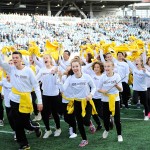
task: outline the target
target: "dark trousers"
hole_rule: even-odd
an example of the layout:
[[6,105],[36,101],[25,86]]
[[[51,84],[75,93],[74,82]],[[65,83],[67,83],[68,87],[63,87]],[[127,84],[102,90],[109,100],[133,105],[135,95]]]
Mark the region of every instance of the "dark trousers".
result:
[[[109,131],[110,123],[110,116],[111,112],[109,110],[109,103],[107,102],[103,102],[103,116],[104,126],[106,131]],[[117,101],[115,103],[115,111],[114,120],[116,127],[118,136],[119,135],[121,135],[121,127],[120,112],[120,103],[121,102]]]
[[37,123],[33,124],[30,120],[30,114],[22,113],[19,112],[19,104],[14,102],[10,101],[11,109],[11,113],[10,111],[11,117],[12,119],[13,117],[13,120],[15,128],[16,135],[17,141],[20,145],[21,146],[27,145],[28,143],[25,133],[25,132],[24,128],[25,129],[32,131],[35,131],[37,129],[38,125]]
[[79,131],[83,140],[87,140],[86,134],[85,132],[84,125],[86,126],[90,126],[90,120],[92,111],[92,107],[88,101],[87,104],[86,109],[86,113],[85,117],[82,117],[82,113],[81,102],[77,101],[74,101],[74,109],[75,115],[77,122]]
[[147,116],[149,111],[148,104],[147,95],[147,91],[135,91],[134,89],[133,94],[133,102],[136,104],[138,101],[138,96],[140,99],[141,104],[145,105],[144,106],[145,112],[145,116]]
[[120,92],[120,96],[122,103],[126,106],[124,107],[128,107],[128,101],[130,97],[131,93],[130,95],[130,89],[129,85],[125,82],[122,82],[123,90],[123,92]]
[[98,114],[99,115],[92,115],[93,118],[97,125],[100,126],[101,124],[99,117],[102,119],[103,119],[103,108],[102,104],[101,99],[93,99],[94,105],[95,103],[96,110]]
[[148,88],[147,91],[147,95],[148,107],[149,112],[150,110],[150,88]]
[[6,112],[8,120],[9,123],[11,128],[12,128],[13,131],[15,131],[15,125],[13,119],[11,115],[11,107],[4,107],[6,108]]
[[61,94],[59,94],[58,105],[58,111],[59,115],[61,115],[62,117],[63,113],[63,107],[62,98]]
[[3,99],[1,97],[1,92],[0,95],[0,120],[3,120],[4,116],[4,110],[3,103]]
[[73,128],[73,133],[76,133],[76,122],[74,113],[72,114],[68,114],[67,107],[68,104],[67,103],[63,103],[63,108],[64,118],[65,122],[69,124],[69,126]]
[[48,132],[50,129],[49,120],[49,116],[51,112],[52,113],[56,126],[57,129],[61,128],[60,127],[60,119],[58,113],[58,104],[59,96],[47,96],[43,95],[42,97],[43,105],[43,109],[41,113],[43,121]]
[[35,91],[31,92],[32,101],[34,112],[35,115],[38,115],[38,111],[36,101],[36,97],[37,99],[35,92],[33,92]]

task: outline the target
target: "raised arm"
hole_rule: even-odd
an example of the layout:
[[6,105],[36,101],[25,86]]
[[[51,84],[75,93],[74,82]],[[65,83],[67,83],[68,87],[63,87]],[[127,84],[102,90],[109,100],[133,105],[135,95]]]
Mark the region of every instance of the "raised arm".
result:
[[21,57],[23,58],[23,61],[26,67],[27,65],[29,68],[30,65],[29,58],[26,56]]
[[146,57],[146,53],[145,49],[143,53],[142,54],[142,58],[144,66],[146,63],[147,55]]
[[133,73],[134,68],[135,69],[136,69],[135,64],[134,66],[133,62],[129,61],[128,59],[127,62],[129,66]]
[[2,58],[2,55],[0,53],[0,66],[8,73],[12,72],[11,71],[11,66],[7,63],[4,62]]
[[100,50],[100,58],[102,63],[106,62],[105,61],[103,54],[103,52],[104,51]]
[[42,60],[37,60],[37,58],[34,54],[33,56],[33,59],[36,65],[40,67],[40,68],[44,67],[44,62],[43,64]]

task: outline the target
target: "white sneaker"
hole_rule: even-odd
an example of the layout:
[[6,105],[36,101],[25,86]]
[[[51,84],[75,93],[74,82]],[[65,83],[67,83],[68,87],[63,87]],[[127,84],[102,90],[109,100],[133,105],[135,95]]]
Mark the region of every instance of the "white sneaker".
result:
[[108,133],[110,133],[105,130],[103,133],[102,137],[105,139],[108,137]]
[[69,135],[71,136],[73,133],[73,128],[71,126],[69,129]]
[[54,131],[54,136],[56,137],[60,136],[61,132],[61,129],[56,129],[55,133]]
[[123,142],[123,138],[122,135],[118,135],[118,142]]
[[4,124],[3,120],[0,120],[0,126],[4,126]]
[[34,121],[40,121],[42,118],[41,113],[39,111],[38,116],[37,114],[33,120]]
[[52,131],[50,130],[48,131],[46,131],[43,137],[45,139],[49,137],[52,133]]
[[76,138],[77,136],[77,134],[73,133],[72,136],[71,134],[69,138]]
[[37,116],[37,121],[40,121],[42,118],[40,111]]
[[17,141],[16,134],[14,132],[14,141]]
[[146,115],[144,118],[144,121],[148,121],[149,119],[148,115],[147,117]]

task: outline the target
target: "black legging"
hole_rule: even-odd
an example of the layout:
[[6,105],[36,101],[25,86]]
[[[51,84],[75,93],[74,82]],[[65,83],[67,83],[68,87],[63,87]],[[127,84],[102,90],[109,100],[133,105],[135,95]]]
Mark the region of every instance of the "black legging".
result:
[[74,109],[75,115],[77,122],[79,131],[83,140],[87,140],[86,134],[85,132],[84,125],[86,126],[90,126],[90,120],[92,111],[92,107],[90,103],[88,101],[87,104],[86,109],[86,113],[85,117],[82,117],[82,113],[81,102],[77,101],[74,101]]
[[93,118],[98,126],[102,125],[101,124],[99,117],[102,119],[103,119],[103,108],[102,104],[101,99],[93,99],[94,105],[95,103],[96,110],[98,114],[99,115],[92,115]]
[[70,114],[68,114],[67,107],[68,103],[63,103],[63,108],[64,118],[65,122],[69,124],[69,126],[73,128],[73,133],[76,133],[76,122],[74,113]]
[[14,102],[10,101],[11,109],[10,113],[11,117],[12,119],[13,117],[13,121],[15,126],[15,130],[17,141],[20,145],[21,146],[27,145],[28,143],[28,141],[26,137],[25,130],[26,129],[31,131],[35,131],[38,127],[40,125],[35,122],[34,125],[30,120],[30,113],[20,113],[19,110],[19,104]]
[[4,116],[4,112],[3,103],[3,99],[1,97],[1,92],[0,95],[0,120],[3,120]]
[[133,102],[136,104],[138,101],[138,96],[140,99],[141,104],[145,105],[144,106],[145,112],[145,116],[147,116],[149,112],[148,104],[147,95],[147,91],[135,91],[134,89],[133,94]]
[[126,106],[124,107],[128,107],[128,101],[130,97],[131,93],[130,95],[130,89],[129,85],[125,82],[122,82],[123,90],[123,92],[120,92],[120,97],[122,101],[122,103]]
[[150,110],[150,88],[147,88],[147,96],[148,106],[149,112]]
[[50,129],[49,120],[49,116],[51,112],[52,113],[56,126],[57,129],[61,128],[60,127],[60,119],[58,113],[58,101],[59,97],[57,96],[47,96],[43,95],[42,97],[43,105],[43,109],[41,113],[43,121],[48,132]]
[[[109,110],[109,103],[107,102],[103,102],[103,119],[106,132],[107,131],[109,131],[110,123],[110,116],[111,112]],[[121,135],[121,127],[120,112],[120,105],[119,101],[116,101],[115,104],[115,112],[114,119],[117,131],[117,134],[120,135]]]
[[10,126],[11,127],[13,131],[15,131],[15,127],[13,119],[11,115],[11,107],[4,107],[6,108],[6,112],[7,116]]

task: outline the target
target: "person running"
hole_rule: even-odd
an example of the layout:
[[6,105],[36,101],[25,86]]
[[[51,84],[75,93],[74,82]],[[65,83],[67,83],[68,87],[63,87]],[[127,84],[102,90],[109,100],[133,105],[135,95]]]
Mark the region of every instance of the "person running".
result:
[[[93,119],[94,119],[97,125],[97,129],[96,129],[97,131],[101,129],[102,127],[99,117],[102,119],[103,119],[103,113],[102,109],[103,111],[101,99],[102,97],[101,92],[100,94],[97,90],[93,96],[93,101],[95,105],[98,115],[93,115]],[[92,78],[96,86],[97,89],[100,81],[101,83],[101,77],[104,71],[104,67],[102,63],[98,62],[96,62],[92,65],[93,73],[90,74],[90,75]]]
[[[147,89],[147,98],[149,110],[150,110],[150,77],[148,76],[146,77]],[[144,66],[150,73],[150,57],[148,57],[145,65]],[[148,115],[150,119],[150,111],[148,114]]]
[[[3,104],[3,100],[1,94],[2,90],[2,86],[0,86],[0,126],[4,126],[4,120],[3,122],[4,116],[4,111]],[[3,70],[0,66],[0,81],[2,81],[3,71]]]
[[123,80],[121,81],[122,83],[123,89],[124,89],[121,93],[120,91],[120,95],[121,103],[120,101],[121,108],[122,106],[121,102],[124,104],[125,108],[129,109],[128,108],[128,101],[130,97],[130,89],[128,84],[128,80],[130,71],[129,70],[129,65],[124,61],[125,57],[124,59],[124,53],[122,52],[118,52],[117,55],[117,59],[115,61],[117,65],[118,73]]
[[[78,59],[73,59],[71,63],[71,68],[73,72],[73,75],[68,77],[64,84],[60,84],[60,85],[64,92],[70,86],[72,89],[73,96],[71,97],[75,100],[73,102],[74,111],[78,126],[79,131],[81,135],[82,139],[81,143],[78,145],[81,147],[87,146],[88,142],[86,134],[84,127],[84,125],[90,127],[90,131],[95,130],[95,128],[93,124],[91,124],[90,117],[91,119],[92,108],[96,111],[94,104],[93,100],[92,102],[92,97],[94,94],[96,90],[96,87],[93,81],[89,75],[87,74],[82,73],[81,68],[80,60]],[[68,106],[70,103],[69,101],[69,103]],[[71,111],[70,109],[69,111]]]
[[[72,89],[69,85],[68,87],[65,91],[61,91],[63,108],[64,119],[67,124],[68,122],[69,128],[69,136],[70,134],[69,138],[75,138],[77,137],[76,128],[76,121],[75,117],[74,112],[72,114],[68,114],[67,108],[69,101],[70,98],[71,100],[72,96]],[[65,83],[65,81],[69,76],[73,75],[73,73],[70,66],[68,66],[66,70],[66,72],[64,72],[63,76],[60,70],[58,73],[58,75],[61,79],[62,77],[62,82]],[[59,89],[61,90],[61,88]]]
[[13,118],[11,116],[11,110],[10,103],[9,94],[11,91],[12,86],[10,82],[10,76],[8,75],[7,74],[5,79],[4,77],[1,82],[0,80],[0,84],[3,88],[2,93],[4,97],[4,101],[6,112],[6,113],[10,126],[14,132],[14,140],[18,140],[16,139],[15,126],[13,120]]
[[41,111],[43,107],[42,102],[41,94],[40,90],[39,85],[32,70],[28,67],[22,65],[22,54],[18,51],[16,51],[12,53],[12,58],[14,65],[15,66],[10,66],[10,65],[2,61],[2,59],[0,56],[0,66],[5,70],[8,75],[10,75],[10,80],[12,85],[12,89],[9,95],[11,110],[11,117],[13,118],[13,122],[14,122],[17,140],[20,146],[19,150],[30,149],[30,147],[27,139],[25,133],[25,129],[32,131],[35,131],[37,137],[41,137],[42,136],[42,132],[38,123],[34,123],[34,125],[30,120],[30,114],[33,110],[32,102],[30,92],[31,94],[33,87],[34,89],[38,99],[38,104],[37,106],[39,111]]
[[45,125],[46,129],[46,131],[43,137],[45,139],[49,137],[52,133],[51,129],[50,128],[49,121],[49,117],[50,113],[52,113],[56,126],[56,131],[54,132],[54,136],[60,136],[61,132],[60,123],[60,119],[58,114],[58,110],[59,92],[59,88],[57,84],[57,74],[56,76],[57,67],[53,66],[52,63],[52,59],[50,55],[47,54],[43,56],[43,60],[44,60],[45,67],[41,68],[39,72],[36,76],[36,77],[39,82],[41,78],[42,80],[41,79],[42,84],[42,88],[43,92],[42,93],[43,109],[41,113],[43,121]]
[[149,120],[148,114],[149,112],[148,104],[147,95],[147,83],[146,83],[148,75],[150,78],[150,72],[144,67],[143,60],[141,58],[137,58],[134,63],[133,63],[129,61],[127,61],[129,65],[130,69],[131,68],[133,75],[133,101],[135,104],[138,100],[138,97],[140,97],[140,101],[144,106],[145,112],[144,119],[145,121]]
[[104,64],[105,74],[102,75],[100,85],[99,83],[99,88],[98,92],[102,93],[103,112],[103,118],[105,130],[103,133],[102,137],[105,139],[108,137],[109,130],[110,116],[111,113],[113,117],[114,115],[114,121],[116,126],[118,137],[118,142],[122,142],[123,140],[121,132],[121,128],[120,113],[120,105],[119,100],[120,102],[119,92],[122,92],[123,90],[122,86],[121,81],[120,75],[118,73],[114,73],[114,63],[111,61],[106,61]]

